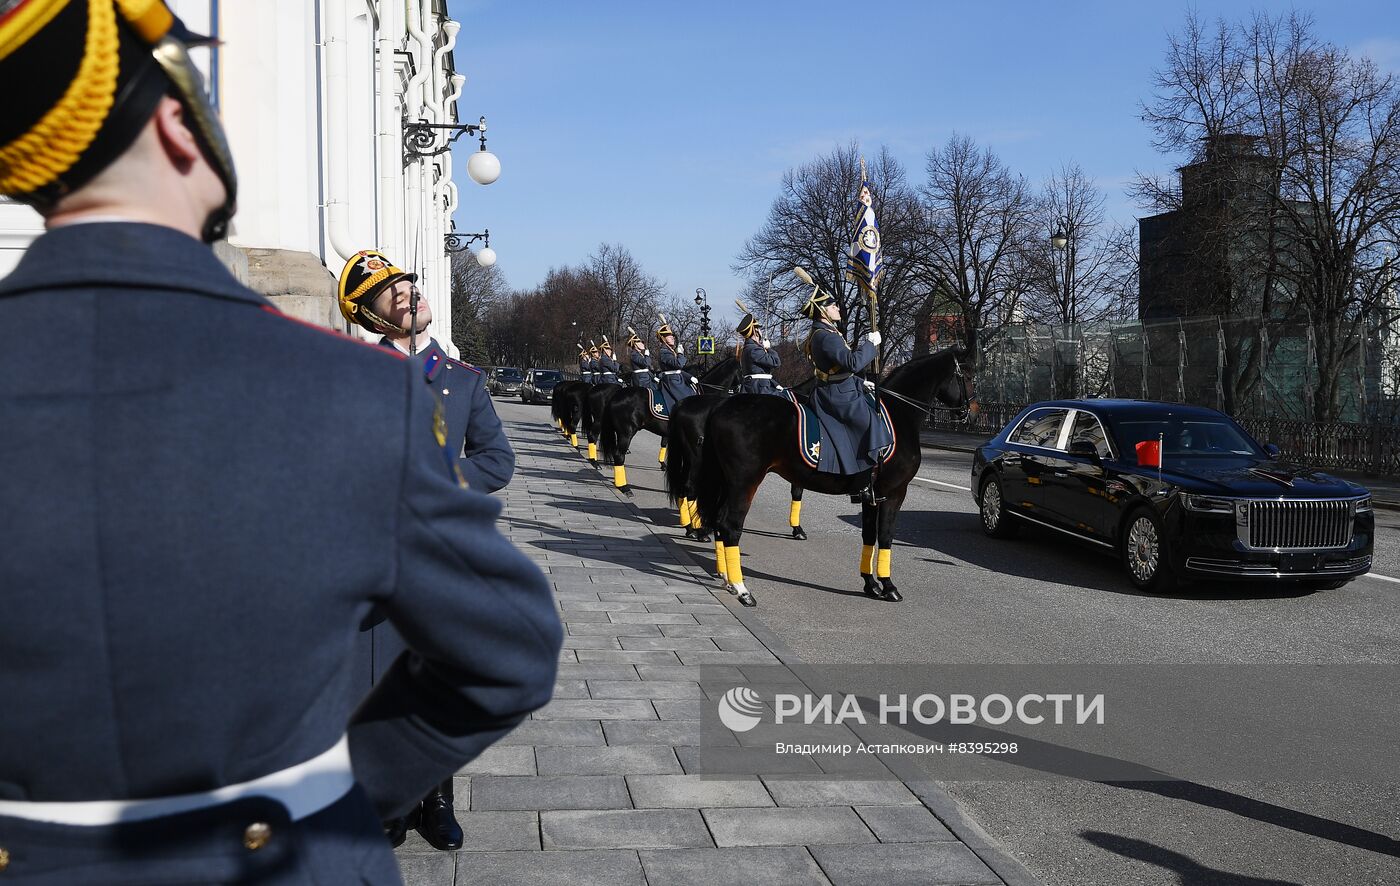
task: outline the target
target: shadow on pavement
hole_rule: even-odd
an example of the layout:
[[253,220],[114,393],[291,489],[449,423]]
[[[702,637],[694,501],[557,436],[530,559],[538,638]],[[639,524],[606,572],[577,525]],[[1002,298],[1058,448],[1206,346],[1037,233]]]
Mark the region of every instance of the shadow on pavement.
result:
[[1110,852],[1150,864],[1177,873],[1179,886],[1304,886],[1298,882],[1248,876],[1206,867],[1188,856],[1145,841],[1120,835],[1096,831],[1085,831],[1080,833],[1080,837],[1090,843]]

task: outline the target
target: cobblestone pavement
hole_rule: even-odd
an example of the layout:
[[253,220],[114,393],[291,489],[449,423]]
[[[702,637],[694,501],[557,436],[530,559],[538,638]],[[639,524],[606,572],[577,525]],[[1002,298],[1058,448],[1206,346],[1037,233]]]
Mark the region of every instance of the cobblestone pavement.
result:
[[[548,411],[501,404],[500,411],[519,461],[515,479],[504,492],[503,531],[550,575],[567,632],[554,701],[458,774],[455,794],[466,845],[460,853],[435,852],[414,832],[397,854],[409,886],[468,884],[681,884],[782,884],[990,884],[1031,882],[1023,870],[1006,862],[936,787],[907,785],[885,770],[854,778],[812,758],[797,758],[792,775],[719,778],[694,774],[703,711],[736,678],[783,669],[783,661],[737,617],[738,607],[708,581],[549,426]],[[983,858],[1011,876],[998,877]],[[954,835],[960,830],[978,852]]]

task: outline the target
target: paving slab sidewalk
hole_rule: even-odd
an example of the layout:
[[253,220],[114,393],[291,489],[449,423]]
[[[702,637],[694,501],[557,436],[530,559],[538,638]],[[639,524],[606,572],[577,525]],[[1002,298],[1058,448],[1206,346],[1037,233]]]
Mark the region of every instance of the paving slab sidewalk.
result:
[[543,409],[535,422],[505,421],[519,460],[515,479],[503,493],[502,530],[551,577],[566,632],[555,699],[456,776],[456,804],[466,837],[463,851],[435,852],[414,832],[397,853],[408,886],[553,884],[621,886],[675,884],[782,884],[1033,884],[1030,874],[974,826],[941,788],[907,786],[886,769],[873,781],[849,780],[824,771],[820,760],[793,759],[800,780],[782,776],[703,777],[695,773],[701,735],[702,710],[715,703],[716,680],[739,679],[746,669],[795,663],[789,654],[745,625],[742,609],[707,582],[684,555],[554,432]]

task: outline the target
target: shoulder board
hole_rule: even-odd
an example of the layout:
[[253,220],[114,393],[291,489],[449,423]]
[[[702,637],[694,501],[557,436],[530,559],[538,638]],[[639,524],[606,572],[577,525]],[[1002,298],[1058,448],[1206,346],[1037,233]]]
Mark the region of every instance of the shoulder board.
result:
[[378,353],[394,357],[400,360],[406,360],[407,356],[395,348],[385,348],[375,343],[369,342],[308,321],[285,314],[272,305],[264,305],[259,310],[300,326],[340,340],[350,342]]
[[467,369],[479,374],[483,371],[481,369],[470,364],[449,357],[447,358],[448,366]]

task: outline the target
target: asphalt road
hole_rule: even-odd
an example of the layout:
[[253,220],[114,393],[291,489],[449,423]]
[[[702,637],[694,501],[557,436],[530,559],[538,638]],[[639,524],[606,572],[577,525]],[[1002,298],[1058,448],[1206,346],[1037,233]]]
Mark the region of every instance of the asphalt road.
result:
[[[1400,665],[1400,513],[1380,511],[1374,573],[1337,590],[1312,592],[1196,584],[1168,598],[1135,593],[1114,559],[1047,531],[1031,531],[1010,542],[983,536],[967,485],[970,455],[926,449],[919,480],[911,489],[897,530],[893,570],[905,601],[895,604],[872,601],[859,593],[859,510],[846,499],[807,494],[802,521],[811,538],[804,542],[788,539],[786,482],[770,476],[752,508],[743,541],[745,578],[760,603],[754,614],[808,664],[923,663],[1170,663],[1353,663]],[[1047,884],[1235,884],[1400,884],[1400,771],[1399,766],[1374,783],[1105,783],[1050,778],[948,783],[948,789],[978,823]],[[627,471],[639,509],[660,528],[676,525],[656,462],[658,439],[643,431],[634,443]],[[503,419],[550,421],[547,408],[500,404]],[[706,565],[713,561],[713,548],[681,539],[681,544]]]

